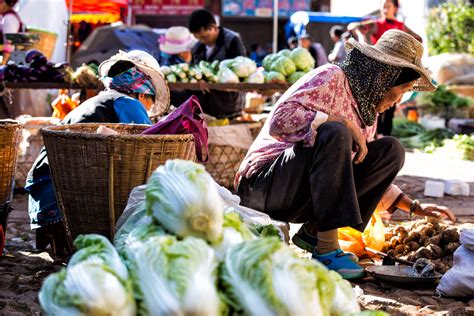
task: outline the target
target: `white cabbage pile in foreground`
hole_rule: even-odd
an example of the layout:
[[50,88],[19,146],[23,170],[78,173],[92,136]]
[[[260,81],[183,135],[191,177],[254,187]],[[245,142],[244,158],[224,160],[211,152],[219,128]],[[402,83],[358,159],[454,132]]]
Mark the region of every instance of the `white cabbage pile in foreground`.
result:
[[135,204],[115,236],[115,249],[105,237],[94,235],[83,235],[76,238],[75,245],[78,250],[71,259],[67,268],[48,277],[42,287],[39,296],[41,307],[45,315],[225,315],[348,315],[360,311],[354,292],[349,282],[315,261],[301,258],[278,238],[278,231],[273,227],[249,225],[243,222],[239,214],[231,211],[225,212],[224,202],[218,193],[217,185],[201,164],[180,160],[169,160],[155,171],[148,181],[144,200]]

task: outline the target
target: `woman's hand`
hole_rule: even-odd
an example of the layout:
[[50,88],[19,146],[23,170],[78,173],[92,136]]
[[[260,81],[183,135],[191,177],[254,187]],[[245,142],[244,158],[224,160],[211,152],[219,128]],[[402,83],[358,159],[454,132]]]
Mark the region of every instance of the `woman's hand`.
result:
[[356,126],[353,122],[349,120],[345,120],[344,123],[349,130],[352,136],[355,146],[356,155],[354,159],[354,163],[357,164],[361,163],[365,158],[368,152],[368,150],[365,137],[360,130],[360,128]]
[[425,216],[432,217],[440,219],[444,218],[448,218],[453,224],[457,221],[455,216],[449,208],[443,206],[439,206],[435,204],[425,203],[422,204],[419,204],[419,208],[418,206],[414,211],[415,214],[421,216]]

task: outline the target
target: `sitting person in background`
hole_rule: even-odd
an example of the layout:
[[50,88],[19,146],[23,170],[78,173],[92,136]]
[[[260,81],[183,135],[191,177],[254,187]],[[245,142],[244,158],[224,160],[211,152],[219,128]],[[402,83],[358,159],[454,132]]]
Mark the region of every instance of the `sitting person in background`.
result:
[[[89,99],[73,110],[62,120],[62,124],[81,123],[125,123],[148,124],[152,123],[147,113],[162,113],[166,111],[169,105],[169,90],[155,58],[143,51],[136,50],[125,53],[120,53],[103,62],[99,68],[100,75],[106,89],[94,97]],[[43,148],[30,170],[25,187],[29,194],[29,212],[31,228],[36,231],[36,249],[44,249],[50,242],[54,253],[61,254],[64,249],[64,229],[51,178],[49,164],[45,148]]]
[[346,53],[342,36],[344,32],[344,28],[343,27],[339,25],[334,25],[330,30],[330,36],[334,43],[334,47],[328,57],[329,62],[334,63],[338,63],[342,62],[345,58],[346,57]]
[[170,27],[167,31],[165,35],[161,36],[159,41],[160,55],[160,66],[167,66],[182,63],[191,63],[192,59],[192,55],[191,50],[195,43],[195,39],[186,27],[180,26]]
[[307,33],[302,35],[299,39],[299,46],[305,48],[309,51],[316,62],[315,67],[316,68],[325,64],[328,63],[327,54],[325,50],[321,44],[313,41],[310,35],[310,34]]
[[449,209],[433,204],[422,204],[402,193],[398,187],[391,184],[404,163],[405,153],[403,146],[396,138],[390,137],[375,138],[377,116],[399,102],[405,92],[412,90],[421,91],[432,91],[436,89],[421,62],[423,47],[415,38],[400,30],[388,30],[374,47],[351,39],[345,44],[349,51],[342,65],[329,64],[312,71],[288,89],[275,105],[258,136],[248,151],[236,176],[235,187],[243,205],[264,212],[276,220],[297,223],[305,223],[293,237],[293,242],[297,245],[311,244],[314,258],[348,279],[359,278],[364,275],[364,268],[353,262],[342,250],[338,241],[338,228],[349,226],[362,232],[367,225],[376,207],[380,202],[389,213],[398,208],[412,215],[427,216],[438,218],[447,217],[455,222],[455,217]]
[[4,0],[0,2],[0,14],[2,17],[2,22],[1,29],[2,35],[0,39],[3,46],[3,64],[6,64],[13,50],[13,46],[7,43],[6,39],[5,34],[12,34],[26,31],[25,30],[25,27],[21,20],[20,16],[18,14],[13,8],[19,0]]

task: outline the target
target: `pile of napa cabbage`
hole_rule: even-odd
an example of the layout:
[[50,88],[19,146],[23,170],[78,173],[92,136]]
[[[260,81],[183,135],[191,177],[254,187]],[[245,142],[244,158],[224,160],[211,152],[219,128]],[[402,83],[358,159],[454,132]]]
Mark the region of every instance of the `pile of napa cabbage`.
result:
[[224,203],[217,190],[217,185],[202,165],[182,160],[169,160],[157,169],[148,180],[144,201],[120,228],[115,237],[115,247],[104,237],[97,235],[80,235],[75,242],[76,252],[63,270],[48,277],[43,284],[39,296],[39,301],[44,315],[268,315],[343,315],[361,311],[350,283],[314,260],[300,258],[289,246],[276,237],[261,237],[256,228],[244,222],[236,212],[225,212]]

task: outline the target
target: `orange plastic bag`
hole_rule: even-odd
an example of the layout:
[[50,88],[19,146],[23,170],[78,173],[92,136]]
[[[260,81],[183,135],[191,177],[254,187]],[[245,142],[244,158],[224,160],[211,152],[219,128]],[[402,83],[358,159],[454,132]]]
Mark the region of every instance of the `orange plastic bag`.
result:
[[58,97],[53,101],[51,105],[53,108],[53,112],[52,117],[61,119],[61,120],[71,111],[75,108],[76,108],[78,104],[72,100],[69,96],[67,92],[67,90],[61,89],[59,91]]
[[339,228],[338,233],[339,243],[342,250],[353,253],[359,257],[366,253],[365,247],[367,247],[380,251],[384,248],[385,236],[384,225],[378,210],[376,210],[373,214],[366,228],[363,233],[350,227]]

